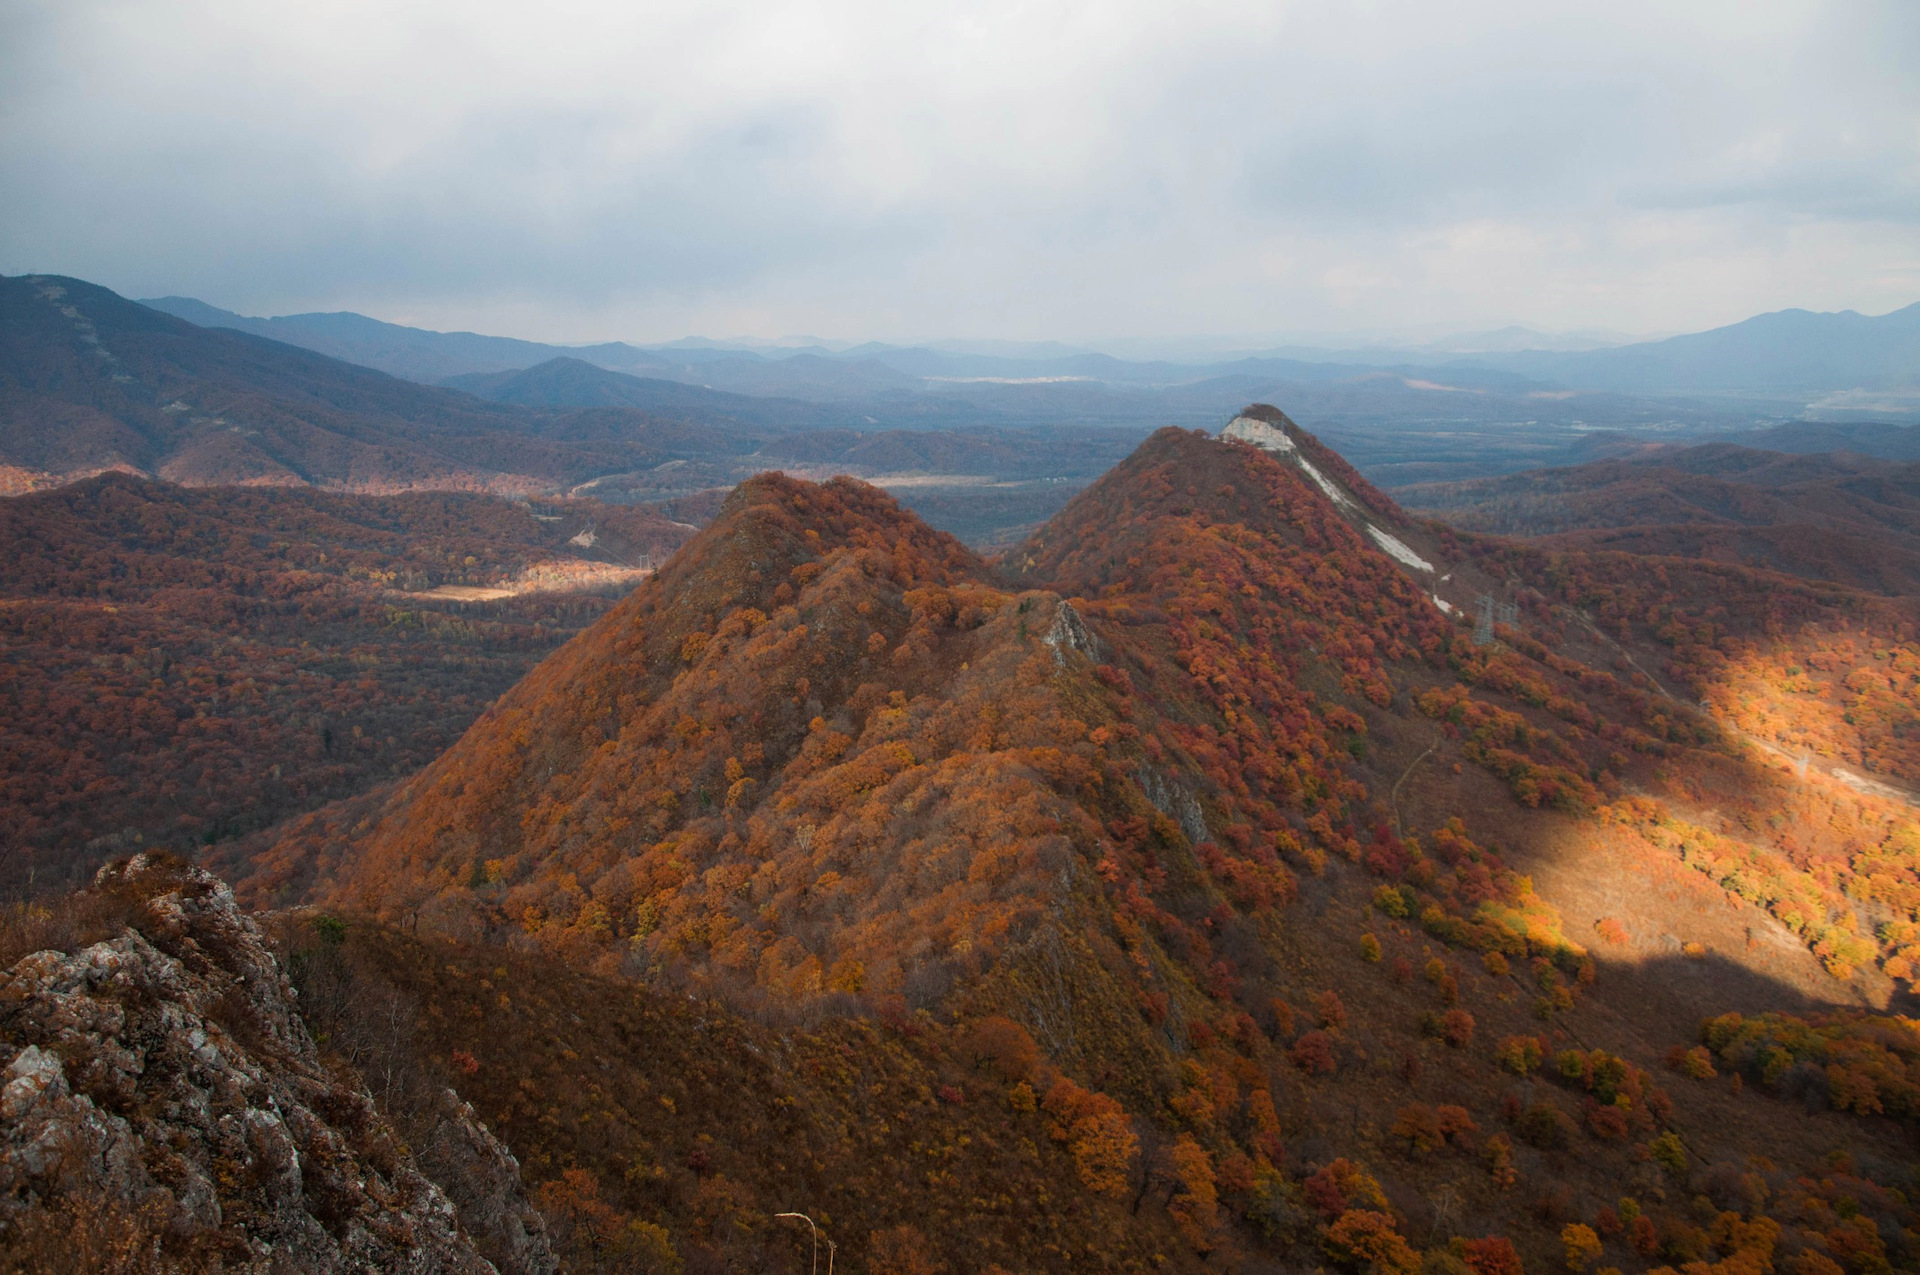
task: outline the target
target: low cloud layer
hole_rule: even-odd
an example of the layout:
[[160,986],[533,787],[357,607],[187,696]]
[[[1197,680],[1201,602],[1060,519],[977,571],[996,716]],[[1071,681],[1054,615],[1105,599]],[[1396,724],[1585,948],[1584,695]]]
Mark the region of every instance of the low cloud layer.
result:
[[180,292],[253,313],[348,307],[401,321],[555,339],[800,333],[897,339],[966,335],[1080,340],[1532,324],[1645,331],[1703,327],[1786,305],[1882,311],[1920,299],[1920,27],[1911,0],[1612,3],[978,3],[963,6],[716,0],[270,4],[235,0],[0,0],[0,270],[78,273],[135,296]]

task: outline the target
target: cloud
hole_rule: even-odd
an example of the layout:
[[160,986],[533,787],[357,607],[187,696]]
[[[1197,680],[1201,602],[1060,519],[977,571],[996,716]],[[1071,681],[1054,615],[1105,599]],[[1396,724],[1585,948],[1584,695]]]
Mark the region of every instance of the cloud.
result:
[[1905,0],[1714,3],[1150,3],[994,2],[945,7],[771,0],[273,4],[224,0],[0,0],[0,269],[74,272],[136,295],[178,291],[254,312],[345,306],[396,319],[558,338],[800,332],[892,338],[957,334],[1081,338],[1514,322],[1641,329],[1702,326],[1785,305],[1889,309],[1920,296],[1920,11]]

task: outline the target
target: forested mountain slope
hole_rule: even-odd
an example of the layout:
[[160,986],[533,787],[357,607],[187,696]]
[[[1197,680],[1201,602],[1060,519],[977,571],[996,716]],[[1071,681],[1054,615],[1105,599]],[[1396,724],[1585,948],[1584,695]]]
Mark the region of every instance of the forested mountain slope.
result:
[[1553,539],[1543,542],[1566,549],[1597,549],[1742,563],[1883,593],[1909,595],[1920,591],[1920,466],[1842,452],[1793,455],[1720,443],[1688,448],[1655,447],[1638,457],[1454,483],[1426,484],[1398,489],[1396,495],[1410,507],[1465,530]]
[[[1169,1263],[1334,1263],[1362,1270],[1463,1269],[1777,1260],[1811,1273],[1912,1260],[1899,1123],[1920,1112],[1912,1024],[1865,1014],[1915,974],[1919,839],[1904,802],[1834,768],[1793,767],[1693,706],[1815,633],[1830,663],[1791,710],[1898,781],[1918,778],[1896,725],[1913,711],[1911,617],[1900,605],[1739,568],[1545,552],[1416,524],[1282,414],[1262,407],[1218,437],[1165,429],[996,568],[860,484],[757,477],[654,579],[527,677],[441,758],[404,786],[309,817],[233,867],[257,903],[315,902],[405,925],[477,953],[500,943],[581,970],[707,993],[778,1022],[856,1011],[982,1069],[948,1101],[1037,1105],[1073,1168],[1061,1188],[1100,1221],[1110,1268],[1170,1232]],[[712,1178],[634,1179],[618,1146],[649,1136],[647,1113],[606,1111],[595,1144],[528,1124],[520,1154],[590,1169],[616,1210],[659,1222],[697,1251],[743,1261],[789,1193],[739,1184],[734,1232],[701,1221]],[[968,1179],[992,1150],[956,1141],[899,1148],[897,1181]],[[953,1265],[972,1266],[968,1223],[929,1211],[912,1240]],[[1518,624],[1475,646],[1465,616],[1483,591],[1514,600]],[[478,1076],[535,1065],[507,1041],[468,1031]],[[849,1184],[810,1183],[815,1209],[864,1216]],[[715,1143],[751,1149],[764,1135],[715,1110]],[[880,1270],[893,1241],[840,1235]],[[1028,1249],[1019,1266],[1065,1270],[1065,1253]],[[547,1074],[595,1084],[591,1068],[564,1057]],[[846,1041],[852,1068],[879,1046]]]

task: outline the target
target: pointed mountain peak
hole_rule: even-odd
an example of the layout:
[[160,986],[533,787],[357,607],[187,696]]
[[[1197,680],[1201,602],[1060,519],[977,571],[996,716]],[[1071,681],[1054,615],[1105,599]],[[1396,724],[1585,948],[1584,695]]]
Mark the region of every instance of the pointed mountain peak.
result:
[[1121,545],[1135,535],[1162,536],[1173,526],[1238,525],[1263,535],[1332,552],[1353,540],[1387,559],[1428,592],[1446,575],[1437,537],[1409,518],[1337,453],[1275,408],[1259,404],[1239,414],[1217,437],[1177,428],[1159,430],[1118,466],[1079,495],[1007,562],[1025,577],[1071,592],[1091,587],[1082,566],[1130,556]]
[[1368,482],[1342,456],[1276,408],[1265,404],[1253,404],[1242,411],[1222,432],[1222,437],[1241,441],[1278,455],[1310,476],[1328,497],[1345,510],[1367,510],[1375,517],[1403,527],[1410,520],[1395,502]]

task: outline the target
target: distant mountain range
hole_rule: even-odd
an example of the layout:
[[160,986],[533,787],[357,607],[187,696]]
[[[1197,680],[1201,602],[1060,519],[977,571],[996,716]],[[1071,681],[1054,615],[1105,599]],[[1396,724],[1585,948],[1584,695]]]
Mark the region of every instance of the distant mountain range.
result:
[[[1459,356],[1436,350],[1268,351],[1212,362],[1133,361],[1060,345],[989,342],[910,348],[873,343],[845,348],[733,348],[694,339],[646,349],[620,344],[562,347],[460,334],[437,334],[340,314],[253,320],[176,298],[151,304],[200,323],[225,324],[283,341],[306,343],[339,358],[460,389],[481,398],[543,410],[624,408],[708,424],[737,424],[765,434],[812,428],[888,430],[1127,430],[1135,439],[1168,424],[1200,429],[1248,401],[1282,401],[1383,485],[1458,479],[1591,459],[1583,444],[1595,431],[1656,432],[1661,439],[1715,437],[1794,420],[1816,396],[1813,392],[1757,401],[1568,390],[1494,363],[1506,355]],[[911,500],[941,525],[959,529],[923,490]],[[992,515],[1026,523],[1050,513],[1021,499],[1021,512]],[[979,507],[983,493],[973,491],[954,505]],[[978,544],[987,531],[974,526],[963,533]]]
[[[768,467],[879,478],[932,522],[981,547],[1011,544],[1152,430],[1170,424],[1201,429],[1247,401],[1285,401],[1382,486],[1465,479],[1599,459],[1655,441],[1729,439],[1782,451],[1852,450],[1904,460],[1920,452],[1913,430],[1860,415],[1818,424],[1796,419],[1813,394],[1754,400],[1558,390],[1509,367],[1474,361],[1388,367],[1255,356],[1207,366],[1128,361],[1069,348],[985,345],[966,350],[877,346],[773,352],[685,344],[653,351],[615,343],[569,349],[487,336],[425,332],[347,314],[253,320],[174,298],[169,315],[79,280],[35,276],[0,281],[0,490],[25,491],[116,468],[191,484],[283,484],[365,492],[462,489],[529,495],[584,491],[612,501],[656,501],[726,487]],[[1866,334],[1855,345],[1891,369],[1905,312],[1881,318],[1806,316]],[[378,366],[438,378],[439,386],[382,373]]]
[[187,484],[304,485],[377,494],[417,489],[486,490],[509,494],[552,493],[609,473],[749,453],[755,442],[741,432],[626,412],[580,410],[543,414],[414,383],[276,341],[184,322],[79,280],[34,276],[0,280],[0,466],[5,489],[25,490],[115,468]]
[[1308,383],[1347,378],[1367,368],[1484,389],[1565,389],[1644,395],[1807,395],[1845,390],[1920,388],[1920,303],[1882,316],[1785,310],[1704,332],[1606,348],[1600,339],[1570,340],[1512,327],[1468,341],[1350,350],[1291,347],[1225,360],[1185,362],[1125,360],[1060,345],[976,343],[937,348],[866,344],[836,351],[823,346],[767,350],[688,342],[644,348],[618,342],[569,347],[466,333],[441,333],[390,324],[351,313],[317,313],[268,318],[245,317],[190,298],[163,296],[142,303],[197,324],[248,331],[423,382],[525,369],[561,356],[630,375],[692,383],[739,393],[829,401],[994,385],[1086,382],[1157,390],[1255,374]]
[[1920,388],[1920,302],[1882,316],[1864,316],[1852,311],[1821,313],[1792,309],[1757,316],[1733,325],[1659,341],[1577,353],[1522,351],[1507,355],[1476,356],[1475,361],[1537,379],[1585,389],[1638,393],[1774,394],[1856,389]]
[[30,276],[0,280],[0,495],[48,488],[114,469],[187,485],[303,486],[373,495],[419,490],[485,491],[522,497],[585,493],[620,502],[666,500],[727,487],[771,467],[824,476],[898,477],[914,489],[904,497],[945,509],[929,515],[978,543],[1042,519],[1136,444],[1143,431],[1062,426],[1010,432],[963,400],[907,399],[894,414],[918,427],[906,433],[849,406],[726,393],[679,381],[615,373],[576,358],[551,358],[528,370],[457,377],[472,392],[415,383],[269,337],[190,323],[76,279]]
[[[140,301],[144,305],[203,327],[232,329],[306,348],[421,383],[435,383],[449,376],[524,368],[556,356],[559,348],[535,342],[463,332],[442,333],[387,323],[351,312],[315,313],[267,318],[244,316],[188,297],[165,297]],[[609,343],[569,352],[618,370],[659,372],[669,363],[623,343]]]
[[551,358],[527,368],[463,374],[446,378],[441,384],[491,401],[535,408],[618,407],[659,413],[690,420],[762,423],[796,429],[841,427],[849,422],[846,410],[795,399],[734,394],[658,377],[629,375],[570,355]]

